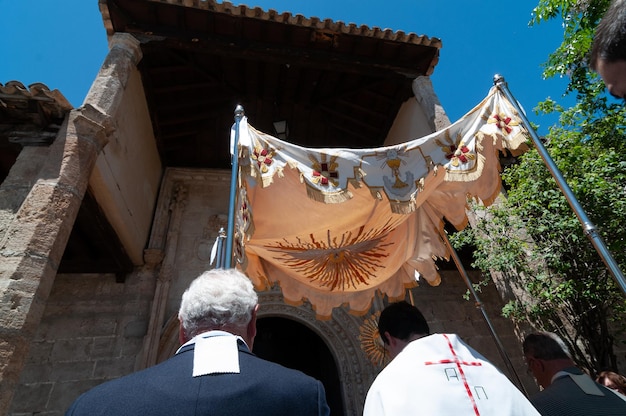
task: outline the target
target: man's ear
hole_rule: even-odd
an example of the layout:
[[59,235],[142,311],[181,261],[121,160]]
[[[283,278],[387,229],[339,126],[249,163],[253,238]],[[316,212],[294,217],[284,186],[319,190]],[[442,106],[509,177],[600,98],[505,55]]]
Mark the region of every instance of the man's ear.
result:
[[385,334],[386,333],[380,333],[379,331],[379,334],[383,342],[383,344],[387,344],[388,342],[388,340]]
[[252,350],[255,336],[257,332],[256,324],[257,316],[257,312],[259,307],[258,303],[254,308],[252,312],[250,321],[247,326],[246,332],[247,338],[246,342],[251,351]]
[[180,345],[183,345],[184,344],[189,340],[186,335],[181,321],[179,319],[179,339]]

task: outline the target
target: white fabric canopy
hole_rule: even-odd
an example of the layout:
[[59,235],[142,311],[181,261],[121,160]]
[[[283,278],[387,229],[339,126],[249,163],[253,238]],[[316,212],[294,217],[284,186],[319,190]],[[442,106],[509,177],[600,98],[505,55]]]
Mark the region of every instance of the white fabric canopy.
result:
[[[260,291],[278,282],[287,302],[297,305],[308,299],[320,318],[329,318],[333,308],[345,304],[355,313],[366,313],[377,290],[393,299],[404,298],[405,288],[415,286],[418,273],[431,285],[439,285],[440,279],[434,260],[450,255],[440,236],[445,219],[461,230],[467,224],[466,205],[469,197],[490,205],[500,191],[498,152],[508,149],[514,154],[525,149],[526,135],[519,118],[506,98],[494,87],[480,104],[458,121],[444,130],[398,145],[371,149],[303,148],[255,130],[244,117],[239,124],[239,176],[235,226],[234,250],[241,267]],[[231,148],[235,134],[233,126]]]

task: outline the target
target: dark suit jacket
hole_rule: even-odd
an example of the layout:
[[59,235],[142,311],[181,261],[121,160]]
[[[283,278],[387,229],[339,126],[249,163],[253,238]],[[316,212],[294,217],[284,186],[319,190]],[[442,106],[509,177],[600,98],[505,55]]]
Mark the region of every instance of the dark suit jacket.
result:
[[[555,380],[545,389],[530,398],[530,401],[543,416],[611,416],[626,415],[626,402],[614,393],[598,383],[595,384],[604,392],[604,396],[587,395],[568,375]],[[573,374],[583,374],[581,370],[575,367],[571,367],[563,370]]]
[[243,343],[239,341],[240,374],[216,374],[192,377],[194,345],[186,346],[173,357],[155,366],[97,386],[79,397],[67,411],[66,416],[129,415],[135,416],[152,415],[213,415],[316,416],[329,414],[324,388],[320,382],[302,373],[256,357]]

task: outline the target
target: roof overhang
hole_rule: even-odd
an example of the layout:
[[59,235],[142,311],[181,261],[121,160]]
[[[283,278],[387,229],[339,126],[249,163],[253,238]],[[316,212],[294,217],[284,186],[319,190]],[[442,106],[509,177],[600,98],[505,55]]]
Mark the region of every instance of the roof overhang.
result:
[[376,147],[382,144],[402,103],[412,96],[411,84],[414,78],[431,73],[436,65],[441,42],[434,38],[313,18],[216,1],[140,0],[100,0],[100,6],[108,36],[121,32],[130,33],[142,42],[143,57],[139,67],[163,166],[230,168],[228,130],[232,124],[235,106],[242,105],[252,125],[273,134],[273,121],[286,120],[289,126],[289,141],[308,147]]

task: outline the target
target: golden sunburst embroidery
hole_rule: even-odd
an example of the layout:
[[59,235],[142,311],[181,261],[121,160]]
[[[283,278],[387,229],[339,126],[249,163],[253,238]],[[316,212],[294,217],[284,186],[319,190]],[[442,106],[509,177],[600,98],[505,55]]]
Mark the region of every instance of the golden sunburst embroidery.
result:
[[359,338],[361,345],[361,349],[363,350],[367,357],[374,366],[383,367],[386,363],[386,353],[383,342],[380,336],[378,328],[378,320],[380,316],[380,312],[376,312],[376,313],[367,318],[360,327],[360,333]]
[[309,241],[303,241],[299,237],[295,243],[286,241],[266,246],[273,251],[280,253],[278,257],[284,264],[311,282],[331,290],[355,289],[362,285],[369,285],[369,282],[384,265],[381,260],[388,256],[388,247],[393,246],[392,242],[384,242],[385,237],[394,227],[389,221],[383,228],[366,230],[362,226],[354,236],[352,232],[347,232],[339,237],[332,237],[328,230],[326,241],[317,240],[313,234],[309,235]]

